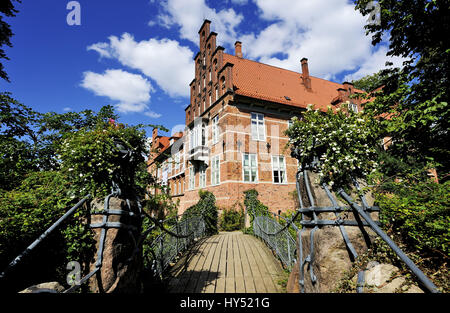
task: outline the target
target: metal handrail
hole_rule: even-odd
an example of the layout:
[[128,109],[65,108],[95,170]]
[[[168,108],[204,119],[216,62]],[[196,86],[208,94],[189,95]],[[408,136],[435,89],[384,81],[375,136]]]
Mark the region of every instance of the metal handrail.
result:
[[164,272],[180,253],[184,251],[197,239],[205,236],[205,223],[203,215],[194,215],[192,216],[187,216],[179,220],[177,215],[175,225],[170,226],[168,230],[163,224],[163,220],[159,222],[160,229],[164,231],[156,237],[150,245],[150,251],[153,257],[152,264],[152,268],[154,275],[162,278]]
[[[350,206],[339,206],[331,191],[326,184],[322,183],[322,187],[325,191],[332,205],[323,207],[317,206],[316,207],[312,193],[307,170],[313,167],[302,167],[297,173],[296,185],[300,207],[292,214],[291,218],[285,218],[271,212],[275,216],[283,219],[288,223],[283,227],[272,218],[265,216],[256,216],[253,222],[254,235],[263,239],[269,247],[273,249],[287,267],[291,267],[295,262],[294,260],[285,258],[287,248],[279,245],[276,238],[291,226],[296,230],[298,240],[296,243],[291,235],[291,240],[295,242],[294,250],[289,245],[289,252],[294,251],[298,253],[300,278],[299,279],[300,291],[304,293],[304,267],[308,265],[312,284],[316,284],[317,278],[314,274],[312,265],[314,261],[314,232],[319,229],[318,225],[333,225],[339,227],[345,243],[354,261],[359,256],[350,241],[346,232],[343,226],[368,226],[389,245],[394,252],[406,265],[425,287],[429,291],[433,293],[439,293],[437,288],[425,275],[388,236],[379,226],[377,222],[373,221],[368,213],[380,211],[378,207],[372,207],[368,205],[364,195],[359,196],[362,203],[362,208],[341,188],[337,192]],[[302,234],[308,227],[313,227],[310,233],[310,247],[309,254],[303,259],[303,251]],[[350,209],[365,220],[363,221],[352,221],[342,220],[337,213]],[[337,220],[319,220],[316,213],[334,212]],[[357,288],[357,292],[362,292],[362,288],[364,284],[364,270],[358,271]],[[301,177],[303,179],[307,197],[310,206],[305,208],[302,198],[302,192],[300,186]],[[300,223],[302,228],[298,229],[294,222],[301,214],[301,219]],[[304,220],[304,213],[311,213],[312,217],[310,220]],[[352,179],[354,185],[359,192],[360,190],[359,185],[355,179]]]
[[63,222],[69,217],[74,214],[76,210],[84,204],[91,197],[90,193],[81,200],[70,209],[53,224],[20,254],[12,261],[8,265],[4,271],[0,275],[0,279],[2,279],[19,263],[37,246],[51,233]]

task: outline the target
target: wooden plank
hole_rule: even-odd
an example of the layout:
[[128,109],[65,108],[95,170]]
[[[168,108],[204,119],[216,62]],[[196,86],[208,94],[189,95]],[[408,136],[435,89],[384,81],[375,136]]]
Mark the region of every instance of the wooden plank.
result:
[[225,291],[225,282],[226,272],[227,252],[227,248],[229,237],[225,233],[220,235],[224,236],[224,238],[222,243],[218,269],[218,277],[216,283],[216,287],[215,292],[218,293],[224,293]]
[[233,242],[235,239],[233,233],[228,233],[227,235],[229,239],[228,241],[227,248],[226,272],[226,277],[225,282],[226,280],[225,289],[225,293],[234,293],[236,292],[235,283],[234,260]]
[[217,235],[218,241],[215,254],[214,255],[211,266],[210,272],[208,275],[208,279],[211,283],[207,286],[205,286],[205,288],[203,292],[214,293],[216,288],[216,285],[219,273],[219,263],[221,255],[222,246],[225,239],[226,238],[222,235]]
[[245,290],[245,292],[250,293],[256,293],[256,290],[254,281],[252,273],[250,266],[248,255],[243,243],[244,237],[243,233],[242,235],[238,236],[237,240],[238,248],[239,249],[242,268],[242,272],[244,280]]
[[267,292],[274,293],[279,291],[278,285],[273,281],[279,277],[281,268],[276,266],[276,259],[272,254],[269,248],[260,240],[254,237],[251,237],[250,240],[253,244],[251,246],[254,252],[255,257],[261,259],[261,264],[260,262],[261,267],[265,267],[265,272],[263,275],[263,280],[266,287]]
[[205,247],[202,243],[203,242],[197,242],[196,245],[199,245],[198,246],[195,253],[191,259],[188,262],[186,269],[181,275],[179,282],[179,284],[175,290],[174,292],[180,292],[178,293],[187,292],[191,292],[193,291],[188,291],[187,288],[193,277],[191,277],[198,262]]
[[261,273],[259,268],[258,263],[255,258],[248,239],[250,235],[244,235],[243,240],[243,245],[247,254],[252,275],[255,286],[256,292],[259,293],[263,293],[267,292],[262,277],[262,273]]
[[209,248],[207,252],[207,255],[203,264],[199,278],[194,292],[196,293],[200,293],[209,283],[208,277],[211,272],[211,267],[213,259],[214,256],[217,248],[217,244],[219,240],[217,236],[212,236],[209,240]]
[[209,237],[206,241],[201,244],[199,251],[196,256],[197,260],[195,264],[196,265],[192,267],[190,278],[185,290],[186,293],[194,293],[200,276],[203,268],[204,263],[206,259],[207,253],[209,252],[211,243],[208,239],[210,239]]
[[216,235],[217,241],[217,247],[216,245],[214,256],[213,256],[210,268],[210,272],[208,275],[208,285],[207,285],[203,288],[202,292],[207,293],[214,293],[216,288],[216,284],[218,276],[219,270],[219,264],[222,247],[225,236],[221,235]]
[[238,242],[239,238],[243,235],[242,232],[237,232],[237,233],[232,236],[234,236],[233,245],[234,266],[235,274],[235,284],[236,292],[239,293],[245,293],[246,289],[245,290],[245,285],[243,272],[242,265],[242,251],[240,251]]

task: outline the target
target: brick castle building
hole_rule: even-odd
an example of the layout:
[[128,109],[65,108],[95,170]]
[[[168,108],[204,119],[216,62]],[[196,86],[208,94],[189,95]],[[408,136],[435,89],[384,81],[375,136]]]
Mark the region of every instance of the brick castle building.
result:
[[150,155],[149,162],[149,169],[162,183],[166,184],[173,199],[180,201],[180,213],[199,200],[198,193],[200,189],[211,191],[215,195],[218,207],[229,208],[238,203],[243,203],[245,189],[254,189],[258,191],[260,200],[274,212],[296,209],[295,194],[296,187],[295,180],[298,164],[297,160],[290,156],[290,149],[286,147],[288,139],[284,132],[289,126],[292,117],[297,116],[311,104],[323,111],[332,106],[349,101],[353,110],[360,110],[360,105],[349,100],[349,95],[360,90],[354,90],[351,83],[340,84],[311,76],[308,69],[308,61],[305,57],[299,62],[300,73],[260,63],[244,58],[241,42],[236,41],[234,55],[226,53],[224,48],[216,45],[216,33],[210,31],[210,21],[205,20],[199,31],[199,51],[195,57],[195,76],[190,84],[190,104],[185,108],[186,126],[184,133],[177,133],[170,137],[158,135],[156,128],[153,132],[152,148],[159,151]]

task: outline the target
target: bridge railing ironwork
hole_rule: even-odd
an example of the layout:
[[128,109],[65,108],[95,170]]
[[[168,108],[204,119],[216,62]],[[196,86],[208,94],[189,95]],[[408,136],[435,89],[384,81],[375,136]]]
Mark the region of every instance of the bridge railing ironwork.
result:
[[[151,255],[151,265],[154,275],[162,277],[163,273],[179,254],[184,251],[198,239],[205,236],[205,224],[203,216],[201,214],[193,215],[190,214],[185,216],[179,216],[158,223],[162,231],[152,242],[149,246]],[[161,226],[165,224],[172,224],[167,227]]]
[[[134,245],[134,249],[128,260],[132,259],[136,253],[142,253],[141,247],[145,239],[153,232],[159,229],[160,233],[150,245],[152,254],[151,261],[154,275],[161,276],[163,272],[179,253],[185,250],[197,239],[205,235],[205,224],[202,214],[181,216],[181,218],[176,217],[174,222],[170,222],[169,220],[159,221],[146,214],[142,209],[140,200],[136,198],[136,201],[140,212],[132,213],[129,200],[126,201],[130,211],[115,210],[109,208],[110,197],[119,197],[121,193],[119,188],[116,185],[113,191],[105,198],[104,205],[104,210],[93,212],[90,214],[102,214],[103,218],[102,222],[88,225],[92,229],[97,228],[101,229],[96,261],[94,269],[69,288],[63,291],[65,293],[70,293],[74,292],[100,270],[103,265],[103,255],[106,238],[107,230],[111,228],[122,228],[128,231]],[[4,282],[6,277],[9,276],[16,266],[20,263],[39,245],[53,232],[72,216],[86,203],[91,199],[91,195],[87,195],[70,209],[45,231],[31,244],[20,254],[10,262],[3,272],[0,272],[0,283]],[[119,222],[109,222],[108,217],[112,215],[124,215],[124,214],[137,217],[141,219],[148,217],[152,224],[146,231],[140,233],[136,239],[130,230],[137,230],[131,225],[126,225]],[[166,227],[167,223],[172,226]],[[45,292],[52,292],[50,289]]]
[[[297,246],[295,238],[289,230],[292,229],[295,235],[299,230],[297,226],[289,220],[275,213],[269,212],[274,217],[266,216],[256,216],[253,225],[253,229],[254,235],[261,238],[276,254],[282,262],[285,267],[291,270],[297,259]],[[280,219],[285,225],[280,224]]]
[[[437,288],[380,227],[380,223],[371,219],[370,213],[379,211],[378,207],[369,205],[363,194],[360,193],[358,201],[353,200],[341,187],[337,192],[350,206],[340,206],[327,184],[323,183],[321,186],[330,201],[330,206],[316,206],[308,174],[314,167],[314,165],[302,167],[297,173],[296,186],[300,208],[295,211],[290,218],[284,218],[271,212],[276,218],[284,220],[284,227],[273,218],[266,216],[255,216],[253,223],[254,234],[264,240],[267,244],[278,256],[285,266],[290,268],[298,261],[300,278],[299,279],[300,291],[305,293],[305,268],[309,271],[310,279],[313,285],[318,281],[313,271],[314,255],[314,232],[323,226],[335,226],[339,227],[341,234],[353,261],[359,256],[349,239],[344,226],[366,226],[371,228],[378,236],[382,238],[418,279],[427,291],[434,293],[439,292]],[[311,229],[309,253],[304,257],[302,235],[307,229]],[[364,270],[359,270],[357,278],[357,292],[363,292],[364,280]],[[356,220],[345,220],[340,217],[340,212],[352,210]],[[318,218],[319,213],[332,212],[337,219],[329,220],[323,220]],[[287,227],[292,227],[296,229],[297,241],[292,236],[288,239],[282,239],[289,237]],[[353,179],[354,187],[360,192],[359,183]],[[295,225],[295,221],[300,224],[300,228]]]

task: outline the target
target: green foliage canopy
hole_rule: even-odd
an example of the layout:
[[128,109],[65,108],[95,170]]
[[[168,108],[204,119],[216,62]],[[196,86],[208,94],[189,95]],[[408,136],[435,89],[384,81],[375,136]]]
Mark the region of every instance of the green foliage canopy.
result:
[[311,164],[316,156],[319,160],[318,171],[321,179],[332,186],[346,187],[352,184],[351,178],[362,178],[375,171],[378,167],[377,158],[377,149],[379,141],[377,121],[369,115],[348,110],[345,105],[334,112],[330,107],[326,113],[322,113],[310,107],[304,112],[301,119],[293,118],[294,124],[285,132],[289,137],[288,145],[295,151],[301,165]]
[[[365,105],[365,111],[381,118],[385,135],[391,136],[394,144],[390,148],[390,155],[394,156],[412,167],[418,166],[422,167],[427,164],[437,167],[441,177],[448,174],[449,164],[449,130],[450,112],[448,108],[450,89],[450,42],[447,35],[450,31],[450,16],[449,11],[450,1],[446,0],[417,1],[413,0],[403,1],[387,0],[377,1],[381,9],[380,22],[366,25],[367,33],[371,35],[373,45],[379,44],[385,36],[389,35],[389,49],[386,55],[407,58],[402,69],[387,69],[382,72],[384,87],[378,94],[375,100]],[[356,9],[365,15],[370,14],[369,0],[356,0]]]

